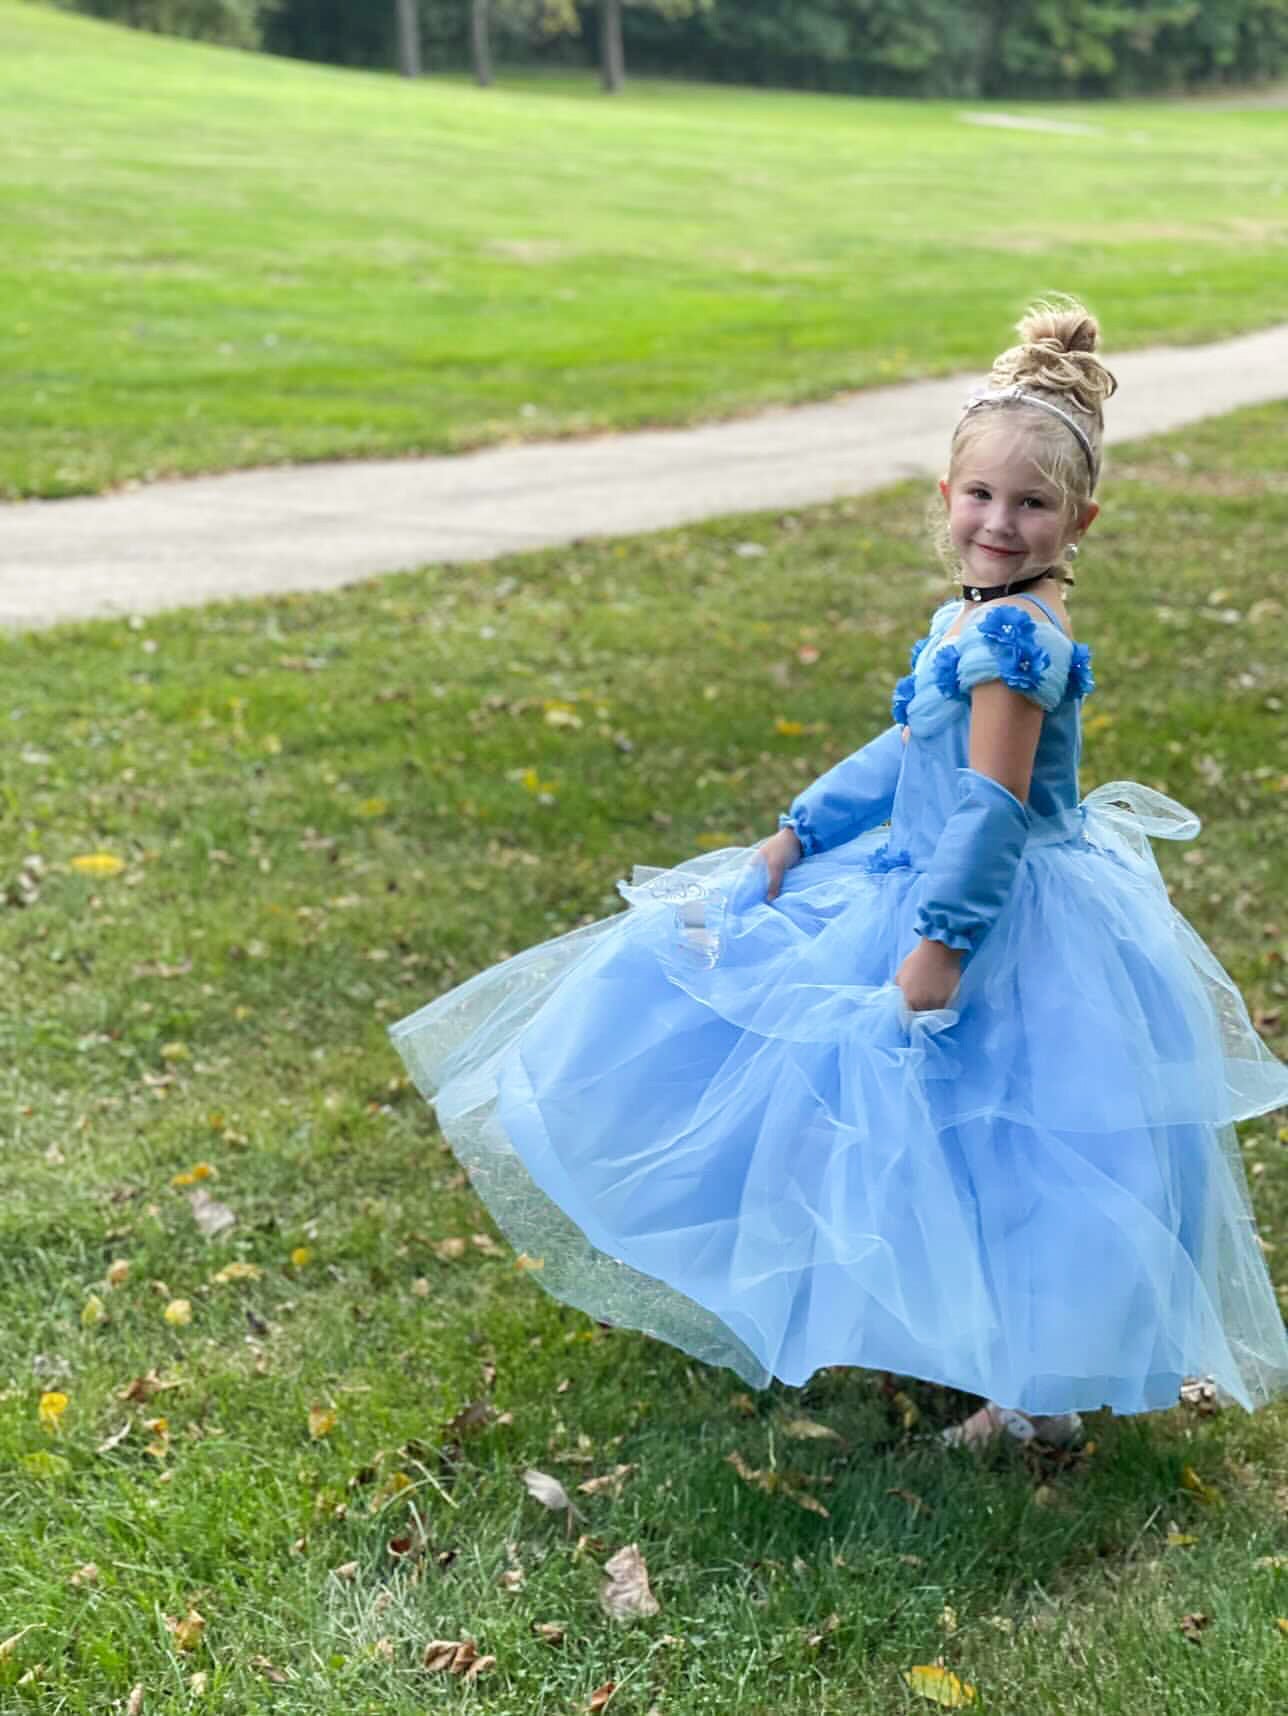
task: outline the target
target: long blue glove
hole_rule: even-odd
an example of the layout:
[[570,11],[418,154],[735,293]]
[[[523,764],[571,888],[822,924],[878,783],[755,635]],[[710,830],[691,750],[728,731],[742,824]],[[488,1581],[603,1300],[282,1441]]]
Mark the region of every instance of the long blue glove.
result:
[[797,796],[788,812],[779,816],[779,827],[792,827],[806,855],[833,848],[885,822],[890,815],[903,757],[902,729],[894,725],[859,750],[838,763]]
[[924,889],[914,924],[917,935],[969,953],[976,948],[1003,909],[1010,892],[1029,829],[1027,808],[1005,787],[991,777],[969,768],[959,770],[959,802],[946,820],[925,876]]

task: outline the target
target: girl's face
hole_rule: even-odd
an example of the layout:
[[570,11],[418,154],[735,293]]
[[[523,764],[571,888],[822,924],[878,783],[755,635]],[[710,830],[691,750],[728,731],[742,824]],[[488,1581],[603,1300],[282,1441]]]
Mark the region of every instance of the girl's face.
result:
[[960,457],[951,479],[939,483],[948,509],[951,540],[962,565],[964,581],[985,587],[1012,582],[1059,563],[1065,545],[1081,536],[1099,510],[1092,502],[1080,516],[1073,516],[1066,500],[1026,454],[1024,434],[1002,429],[975,435]]

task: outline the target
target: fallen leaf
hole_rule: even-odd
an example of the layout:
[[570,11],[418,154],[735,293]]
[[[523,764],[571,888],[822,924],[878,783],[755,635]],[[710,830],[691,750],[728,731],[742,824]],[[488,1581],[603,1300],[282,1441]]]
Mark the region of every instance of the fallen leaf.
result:
[[921,1497],[906,1489],[900,1488],[889,1488],[886,1493],[891,1496],[904,1501],[916,1514],[931,1513],[931,1507]]
[[293,1249],[290,1254],[289,1261],[292,1267],[298,1270],[306,1267],[311,1263],[313,1256],[312,1249],[306,1246],[301,1246]]
[[1210,1623],[1210,1618],[1207,1614],[1195,1612],[1184,1615],[1178,1624],[1180,1630],[1187,1641],[1197,1644],[1201,1641],[1201,1635],[1203,1631]]
[[486,1427],[497,1418],[496,1410],[489,1402],[476,1400],[469,1403],[456,1414],[447,1424],[447,1430],[457,1436],[470,1434]]
[[189,1325],[192,1320],[192,1312],[191,1301],[180,1298],[171,1300],[167,1305],[163,1313],[164,1322],[173,1327],[183,1327]]
[[178,1381],[165,1379],[159,1376],[154,1368],[144,1375],[133,1378],[118,1395],[118,1399],[129,1402],[145,1402],[158,1393],[172,1390],[182,1386]]
[[341,1564],[332,1570],[335,1577],[345,1581],[351,1581],[356,1578],[359,1568],[359,1564],[356,1560]]
[[594,1495],[610,1490],[615,1497],[620,1495],[625,1479],[637,1470],[637,1465],[629,1464],[618,1464],[612,1472],[584,1481],[577,1486],[578,1493]]
[[779,716],[774,723],[776,733],[781,736],[794,737],[801,736],[804,731],[804,724],[798,720],[789,719]]
[[143,1708],[144,1686],[140,1683],[134,1686],[129,1694],[125,1710],[125,1716],[140,1716]]
[[637,1545],[631,1544],[622,1548],[605,1564],[604,1571],[606,1576],[600,1590],[600,1604],[612,1618],[622,1621],[658,1614],[660,1605],[650,1590],[646,1565]]
[[288,1674],[271,1662],[265,1655],[253,1655],[249,1660],[248,1666],[261,1677],[275,1684],[286,1684],[290,1680]]
[[87,1562],[77,1569],[70,1577],[70,1582],[73,1586],[78,1587],[96,1584],[99,1578],[99,1570],[97,1564],[93,1562]]
[[69,1395],[59,1391],[48,1391],[41,1394],[38,1409],[38,1415],[41,1426],[50,1433],[57,1434],[60,1429],[61,1420],[70,1403]]
[[447,1262],[457,1260],[465,1255],[468,1248],[466,1240],[461,1237],[447,1237],[435,1243],[432,1248],[436,1257],[441,1261]]
[[215,1170],[210,1163],[203,1161],[197,1163],[191,1169],[175,1174],[171,1180],[171,1186],[177,1189],[182,1189],[202,1182],[215,1176]]
[[104,1322],[107,1314],[103,1300],[95,1293],[91,1293],[87,1298],[80,1314],[80,1320],[82,1327],[87,1328],[95,1327]]
[[545,1642],[553,1646],[561,1645],[564,1641],[566,1636],[566,1628],[562,1623],[550,1622],[532,1622],[532,1630],[534,1634]]
[[806,1644],[812,1648],[817,1648],[825,1641],[828,1636],[839,1628],[841,1621],[839,1613],[833,1612],[824,1621],[817,1632],[807,1635]]
[[100,851],[74,856],[70,861],[70,866],[73,871],[86,876],[103,878],[117,876],[127,868],[122,859],[112,854]]
[[131,1265],[127,1259],[116,1259],[109,1266],[106,1273],[106,1280],[109,1286],[116,1287],[123,1285],[128,1279],[130,1273]]
[[782,1426],[782,1433],[790,1438],[800,1440],[825,1440],[839,1443],[844,1441],[839,1432],[829,1426],[802,1416],[788,1419]]
[[190,1609],[183,1620],[167,1616],[164,1623],[174,1639],[176,1648],[185,1652],[194,1650],[201,1642],[206,1626],[205,1618],[195,1609]]
[[588,1711],[593,1712],[603,1711],[615,1693],[616,1683],[608,1680],[592,1692],[586,1707]]
[[522,1473],[523,1483],[531,1496],[551,1511],[569,1511],[572,1515],[577,1513],[565,1489],[557,1479],[530,1467]]
[[432,1640],[424,1647],[423,1666],[430,1673],[444,1672],[461,1676],[469,1682],[493,1667],[498,1659],[493,1655],[480,1655],[474,1640],[467,1638],[459,1641]]
[[214,1238],[236,1225],[238,1217],[229,1206],[214,1199],[203,1187],[188,1194],[190,1207],[197,1226],[206,1238]]
[[1174,1548],[1184,1548],[1194,1546],[1199,1540],[1197,1536],[1177,1531],[1169,1531],[1166,1538],[1167,1546]]
[[316,1441],[327,1437],[335,1427],[338,1416],[335,1409],[315,1404],[310,1407],[308,1414],[308,1426],[310,1437]]
[[0,1663],[9,1660],[13,1655],[20,1641],[33,1631],[42,1630],[40,1623],[32,1623],[0,1642]]
[[514,1260],[515,1269],[521,1271],[536,1271],[544,1268],[544,1258],[534,1258],[525,1253],[520,1253]]
[[262,1269],[257,1265],[249,1261],[237,1260],[229,1263],[211,1276],[211,1284],[229,1284],[241,1281],[255,1281],[261,1279]]
[[188,1682],[190,1696],[200,1697],[205,1695],[208,1689],[209,1674],[205,1670],[193,1673]]
[[1260,1557],[1253,1564],[1256,1570],[1267,1571],[1288,1570],[1288,1555],[1277,1554]]
[[729,1402],[731,1407],[742,1415],[748,1417],[755,1417],[757,1410],[754,1402],[749,1394],[743,1392],[732,1395]]
[[1202,1505],[1209,1506],[1219,1505],[1223,1498],[1218,1490],[1203,1479],[1191,1465],[1186,1465],[1183,1469],[1181,1479],[1182,1487],[1192,1494]]
[[902,1678],[915,1694],[944,1708],[957,1709],[964,1708],[977,1700],[977,1690],[942,1665],[916,1666],[905,1672]]
[[513,1567],[505,1570],[499,1575],[497,1583],[503,1590],[514,1592],[521,1590],[524,1584],[524,1573],[521,1567]]
[[386,1662],[393,1662],[395,1654],[395,1647],[392,1639],[387,1636],[382,1636],[373,1643],[371,1647],[372,1654]]
[[128,1419],[120,1429],[110,1435],[97,1445],[96,1452],[100,1454],[105,1454],[111,1452],[123,1442],[130,1435],[131,1425]]

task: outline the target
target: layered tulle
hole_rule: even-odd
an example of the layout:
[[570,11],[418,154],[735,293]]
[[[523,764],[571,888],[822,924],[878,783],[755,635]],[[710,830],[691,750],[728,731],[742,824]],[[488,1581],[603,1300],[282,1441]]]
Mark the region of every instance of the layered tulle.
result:
[[1170,1405],[1185,1375],[1208,1375],[1245,1406],[1288,1384],[1288,1343],[1257,1245],[1232,1129],[1234,1121],[1288,1102],[1288,1072],[1256,1037],[1234,984],[1169,902],[1145,836],[1192,834],[1184,812],[1146,789],[1118,782],[1028,842],[1005,910],[966,967],[951,1009],[910,1015],[892,976],[911,947],[923,873],[879,831],[807,859],[766,904],[763,863],[754,852],[720,852],[622,885],[630,909],[498,965],[395,1027],[395,1041],[496,1220],[556,1295],[607,1321],[646,1330],[756,1382],[802,1382],[823,1365],[856,1364],[939,1380],[1037,1414],[1108,1405],[1127,1413]]

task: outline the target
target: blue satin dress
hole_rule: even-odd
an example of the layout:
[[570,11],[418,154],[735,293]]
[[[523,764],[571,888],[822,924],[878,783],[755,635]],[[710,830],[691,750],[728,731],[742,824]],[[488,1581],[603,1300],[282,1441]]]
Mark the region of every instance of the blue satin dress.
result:
[[[894,697],[895,724],[800,795],[789,816],[807,851],[771,904],[759,853],[731,848],[618,884],[630,908],[489,968],[393,1027],[394,1040],[486,1206],[549,1292],[603,1320],[646,1331],[761,1386],[773,1377],[799,1385],[822,1366],[859,1365],[942,1382],[1038,1415],[1105,1406],[1130,1414],[1172,1405],[1184,1377],[1203,1374],[1248,1408],[1288,1385],[1288,1341],[1255,1235],[1233,1123],[1288,1103],[1288,1071],[1257,1037],[1235,984],[1169,900],[1149,838],[1191,839],[1199,824],[1184,808],[1139,783],[1117,781],[1079,798],[1080,703],[1092,688],[1089,650],[1013,603],[966,615],[955,601],[939,609]],[[967,766],[971,690],[993,677],[1005,680],[1045,710],[1031,786],[1007,860],[974,864],[955,893],[944,860],[969,792],[1010,795]],[[923,932],[964,950],[961,983],[948,1009],[911,1014],[892,977]]]

